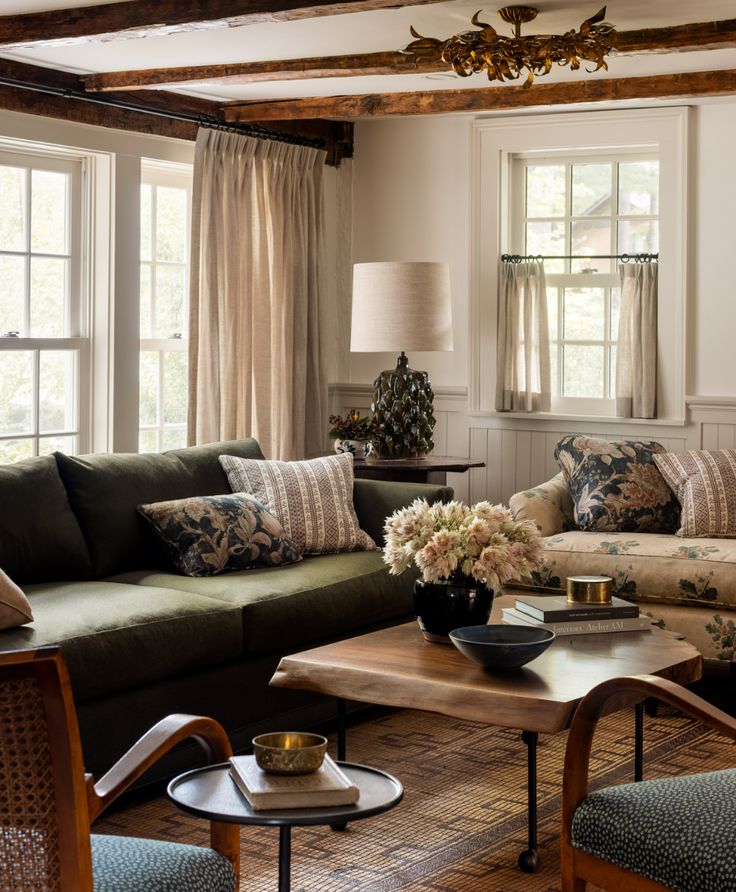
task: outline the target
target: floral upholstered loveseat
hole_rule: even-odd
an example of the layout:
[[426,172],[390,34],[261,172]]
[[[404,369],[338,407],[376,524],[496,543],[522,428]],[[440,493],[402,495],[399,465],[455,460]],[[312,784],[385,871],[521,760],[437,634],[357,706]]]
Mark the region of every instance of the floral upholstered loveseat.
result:
[[[567,476],[562,472],[550,480],[532,489],[516,493],[509,502],[516,517],[532,519],[540,527],[547,559],[543,570],[535,574],[534,583],[539,588],[565,590],[567,576],[597,574],[612,576],[614,591],[619,596],[639,603],[642,612],[652,616],[663,628],[684,634],[710,664],[736,663],[736,538],[685,538],[672,532],[620,531],[581,529]],[[608,490],[608,498],[625,502],[626,486]]]

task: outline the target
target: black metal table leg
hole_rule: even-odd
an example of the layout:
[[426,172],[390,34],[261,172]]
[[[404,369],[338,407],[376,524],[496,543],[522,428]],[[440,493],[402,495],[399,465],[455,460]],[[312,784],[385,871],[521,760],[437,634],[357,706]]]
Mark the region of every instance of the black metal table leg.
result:
[[279,869],[278,892],[290,892],[291,887],[290,880],[291,840],[291,827],[288,825],[281,825],[279,829],[280,833],[279,838]]
[[338,761],[346,761],[346,704],[344,699],[338,697],[337,702],[337,755]]
[[[346,701],[341,698],[337,698],[337,747],[338,761],[346,761]],[[347,822],[341,822],[329,825],[333,831],[340,832],[345,831],[347,827]]]
[[527,748],[527,761],[528,775],[527,782],[528,804],[528,848],[519,855],[518,862],[519,867],[523,872],[530,873],[536,872],[540,865],[537,849],[537,750],[538,732],[523,731],[521,737]]
[[634,778],[635,782],[640,782],[643,778],[643,742],[644,720],[644,703],[638,703],[635,707],[635,742],[634,763]]

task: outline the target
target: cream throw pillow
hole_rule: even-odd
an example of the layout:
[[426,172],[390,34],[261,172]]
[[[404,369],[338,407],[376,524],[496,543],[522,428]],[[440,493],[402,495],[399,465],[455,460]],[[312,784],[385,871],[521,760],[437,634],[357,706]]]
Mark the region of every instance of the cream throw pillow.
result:
[[22,590],[0,568],[0,629],[5,629],[17,627],[33,621],[33,616],[31,606]]
[[736,538],[736,450],[729,449],[716,451],[692,450],[676,453],[662,453],[653,455],[653,459],[661,473],[681,504],[681,524],[676,535],[684,537],[699,537]]
[[362,550],[375,550],[376,546],[372,538],[360,528],[353,504],[353,459],[350,453],[304,461],[286,462],[248,459],[224,455],[219,460],[227,475],[232,491],[250,493],[267,507],[281,523],[289,537],[302,553],[329,553]]

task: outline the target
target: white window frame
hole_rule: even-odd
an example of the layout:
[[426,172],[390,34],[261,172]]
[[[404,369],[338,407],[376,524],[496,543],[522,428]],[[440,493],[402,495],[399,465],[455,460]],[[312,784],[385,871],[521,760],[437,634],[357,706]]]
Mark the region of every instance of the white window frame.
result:
[[[640,150],[657,150],[660,163],[660,252],[659,281],[660,307],[658,326],[659,363],[658,376],[658,419],[639,423],[684,425],[685,421],[687,286],[687,235],[688,109],[676,106],[663,108],[479,119],[473,125],[471,177],[472,209],[469,400],[471,414],[494,416],[497,347],[498,265],[501,253],[510,253],[510,165],[515,154],[538,152],[541,156],[553,152]],[[502,413],[508,415],[588,420],[591,416],[552,413]],[[598,420],[614,416],[592,416]]]
[[[139,420],[138,434],[146,432],[156,432],[158,451],[164,450],[163,439],[167,431],[186,430],[186,423],[166,424],[164,420],[164,360],[166,352],[188,352],[188,313],[190,262],[192,184],[192,167],[187,165],[144,159],[141,165],[141,185],[160,186],[169,186],[185,190],[187,197],[186,230],[186,250],[184,263],[158,261],[153,254],[150,260],[140,259],[141,269],[144,265],[149,265],[151,270],[152,320],[154,316],[155,300],[155,273],[157,265],[184,266],[185,280],[184,330],[179,338],[140,338],[139,353],[148,352],[158,353],[157,423],[152,425],[142,425]],[[152,188],[152,248],[155,249],[156,191]]]
[[[551,340],[551,346],[557,350],[557,380],[552,382],[551,413],[579,416],[615,416],[615,398],[609,390],[611,380],[616,380],[611,350],[617,343],[611,329],[611,289],[620,287],[617,260],[609,260],[611,272],[597,273],[594,258],[585,272],[570,272],[571,260],[564,261],[568,271],[561,273],[546,272],[546,287],[557,289],[557,338]],[[566,204],[570,204],[572,187],[570,175],[572,166],[588,163],[608,163],[614,166],[621,162],[659,161],[659,151],[653,147],[644,153],[638,148],[622,148],[613,151],[606,149],[564,149],[547,153],[525,152],[512,155],[510,161],[509,249],[511,254],[527,254],[524,225],[527,219],[524,208],[525,202],[526,166],[530,164],[566,165]],[[562,337],[564,288],[598,288],[604,291],[604,339],[594,341]],[[591,398],[563,396],[563,351],[565,343],[574,346],[604,346],[603,380],[605,395],[599,398]],[[612,211],[601,219],[611,220],[611,232],[608,246],[604,253],[615,255],[619,252],[617,224],[622,220],[642,221],[647,220],[660,220],[660,214],[621,214],[616,207],[618,179],[612,177]],[[570,241],[571,223],[578,219],[594,220],[599,218],[583,218],[574,216],[571,212],[557,219],[564,224],[566,242]]]
[[[90,368],[90,343],[89,280],[85,263],[89,255],[87,216],[86,212],[89,200],[87,160],[84,156],[55,151],[51,148],[29,146],[27,150],[21,150],[6,141],[0,141],[0,164],[25,169],[27,206],[26,243],[22,251],[2,251],[3,256],[19,256],[24,258],[26,266],[25,285],[24,330],[17,338],[0,331],[0,350],[32,352],[32,430],[10,434],[0,434],[0,441],[31,440],[31,456],[39,455],[39,440],[52,436],[74,438],[74,453],[88,452],[91,446],[90,407],[91,391]],[[31,250],[31,233],[30,178],[32,170],[47,170],[69,174],[69,228],[67,251],[62,254],[46,254]],[[67,282],[68,303],[66,309],[65,336],[56,338],[28,336],[30,320],[30,265],[32,256],[69,259]],[[68,429],[41,432],[39,428],[40,378],[40,354],[44,351],[72,352],[74,356],[74,378],[76,386],[73,396],[73,425]]]

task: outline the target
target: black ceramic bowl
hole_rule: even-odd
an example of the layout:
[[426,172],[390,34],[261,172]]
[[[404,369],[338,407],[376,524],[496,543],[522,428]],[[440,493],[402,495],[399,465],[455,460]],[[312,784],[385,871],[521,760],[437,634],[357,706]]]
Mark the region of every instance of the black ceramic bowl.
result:
[[491,624],[461,627],[448,633],[451,641],[465,656],[490,670],[503,671],[518,668],[540,656],[554,640],[555,634],[550,630],[532,627],[501,624]]

